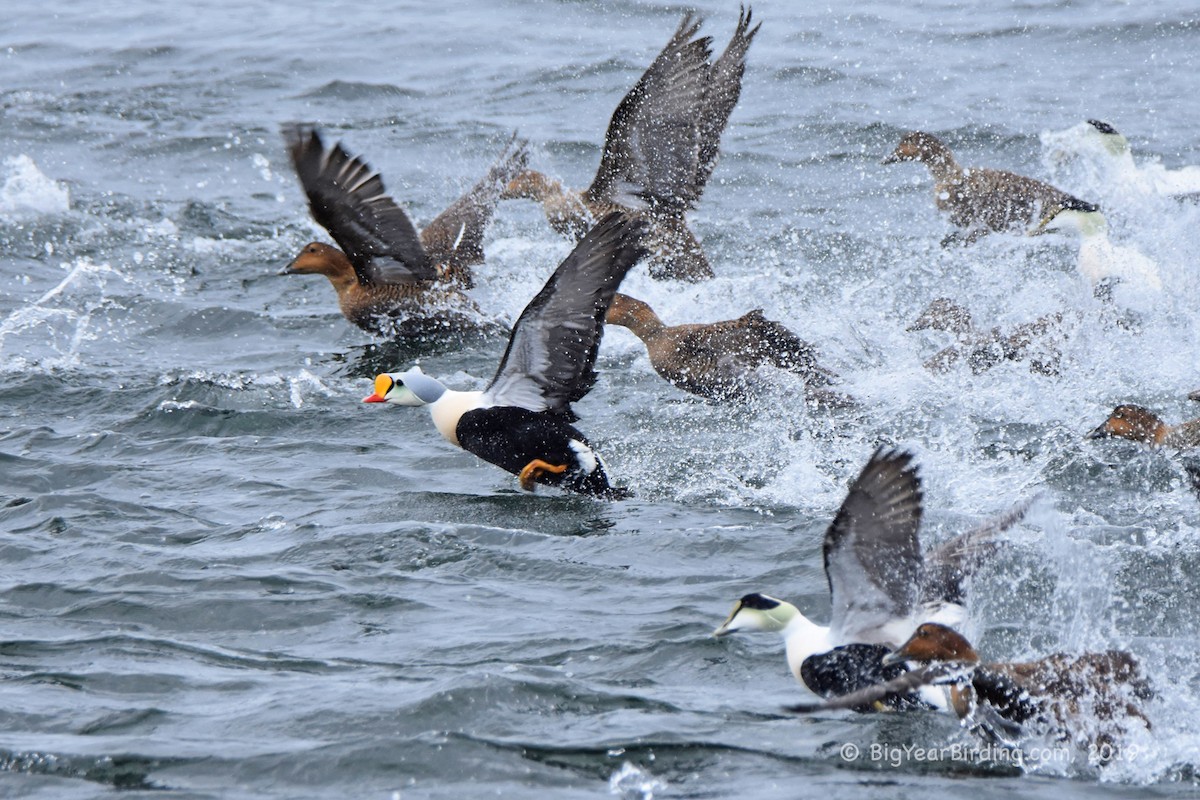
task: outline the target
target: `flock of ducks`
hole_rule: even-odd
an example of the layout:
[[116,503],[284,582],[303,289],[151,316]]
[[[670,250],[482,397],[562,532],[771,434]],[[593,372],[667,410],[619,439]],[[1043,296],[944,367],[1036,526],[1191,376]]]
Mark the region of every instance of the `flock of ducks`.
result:
[[[308,243],[284,273],[326,275],[349,322],[377,335],[451,338],[481,324],[482,313],[464,291],[473,285],[471,268],[483,261],[483,235],[500,200],[527,199],[541,204],[550,227],[576,244],[514,323],[495,375],[483,391],[455,391],[417,368],[379,375],[364,402],[426,407],[445,440],[513,474],[528,492],[540,483],[604,499],[626,498],[577,424],[572,408],[596,383],[595,363],[605,323],[626,327],[644,343],[655,372],[681,390],[717,401],[737,401],[753,390],[756,371],[765,365],[800,375],[809,402],[837,409],[853,405],[811,345],[756,309],[728,321],[666,325],[644,301],[617,292],[626,273],[645,260],[653,278],[697,282],[713,276],[712,265],[686,223],[717,163],[720,138],[740,93],[747,53],[760,27],[744,9],[726,49],[714,60],[710,38],[697,36],[701,21],[689,14],[611,117],[596,178],[583,192],[564,189],[560,182],[528,167],[527,143],[514,136],[482,179],[420,232],[387,193],[380,176],[337,144],[328,147],[312,125],[288,125],[283,136],[315,219],[338,244]],[[879,450],[868,461],[826,532],[823,551],[831,605],[829,625],[818,625],[791,604],[761,592],[742,596],[715,635],[761,630],[783,635],[789,671],[823,701],[796,706],[792,711],[937,709],[955,714],[987,740],[1017,744],[1034,730],[1077,741],[1115,741],[1133,725],[1150,726],[1138,704],[1152,694],[1135,658],[1123,651],[1059,655],[1021,664],[985,663],[965,638],[967,583],[981,559],[999,545],[997,535],[1022,517],[1024,507],[927,553],[918,541],[923,499],[916,468],[909,453]],[[926,132],[906,133],[884,163],[920,162],[930,169],[937,206],[958,230],[942,243],[967,245],[995,232],[1069,230],[1081,237],[1080,269],[1092,282],[1131,281],[1162,288],[1154,262],[1109,243],[1100,207],[1038,180],[1000,170],[961,167],[945,144]],[[1062,316],[1051,314],[1007,332],[976,329],[966,308],[940,297],[908,328],[949,330],[957,342],[927,361],[930,370],[946,370],[963,361],[978,373],[1004,360],[1027,361],[1032,372],[1058,373]],[[1200,420],[1171,427],[1140,406],[1122,405],[1092,435],[1179,447],[1200,445]],[[1091,121],[1092,130],[1111,141],[1120,134],[1104,123]]]

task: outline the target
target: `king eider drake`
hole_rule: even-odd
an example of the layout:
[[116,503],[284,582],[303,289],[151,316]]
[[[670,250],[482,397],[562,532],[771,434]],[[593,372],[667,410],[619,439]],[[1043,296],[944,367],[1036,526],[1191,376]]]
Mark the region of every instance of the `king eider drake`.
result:
[[625,273],[645,254],[639,243],[644,224],[616,211],[597,224],[565,259],[517,320],[495,377],[484,391],[454,391],[418,370],[378,375],[374,393],[363,400],[410,406],[428,406],[436,428],[448,441],[518,476],[523,489],[532,490],[535,483],[545,483],[580,493],[611,499],[627,496],[627,491],[610,486],[603,464],[582,433],[571,424],[577,419],[569,405],[585,396],[597,379],[594,368],[606,311]]
[[503,186],[527,164],[525,142],[513,138],[486,176],[418,233],[406,213],[387,194],[381,177],[359,158],[351,156],[338,144],[326,149],[316,129],[303,125],[289,125],[283,131],[293,165],[307,195],[313,219],[328,231],[339,246],[310,242],[281,274],[324,274],[336,290],[340,308],[347,320],[368,332],[383,335],[452,334],[480,323],[479,310],[460,290],[473,284],[470,267],[483,261],[483,238]]
[[[998,232],[1026,226],[1050,215],[1059,208],[1068,207],[1097,211],[1099,207],[1081,200],[1046,183],[1007,171],[984,168],[963,168],[956,161],[948,147],[935,136],[920,131],[906,133],[893,152],[883,160],[884,164],[913,161],[924,162],[935,180],[934,194],[937,208],[949,212],[952,224],[966,230],[965,242],[969,243],[990,232]],[[952,235],[943,240],[943,244],[956,240],[958,235]]]
[[1129,652],[1114,650],[1076,655],[1060,653],[1029,662],[983,662],[966,638],[947,626],[928,622],[920,626],[907,641],[882,660],[885,666],[912,664],[917,666],[890,681],[821,703],[799,704],[788,709],[802,714],[834,709],[857,709],[896,694],[934,686],[948,686],[952,710],[966,726],[990,739],[1015,744],[1034,733],[1047,733],[1088,743],[1101,761],[1117,753],[1116,738],[1127,731],[1126,723],[1135,720],[1149,729],[1149,722],[1137,703],[1155,696],[1137,661]]
[[[788,665],[794,676],[818,696],[833,697],[894,678],[903,672],[902,666],[884,667],[879,661],[926,620],[960,624],[964,619],[965,583],[981,559],[995,547],[996,534],[1018,521],[1026,511],[1023,506],[987,526],[952,539],[923,559],[918,536],[923,507],[920,482],[910,453],[878,449],[855,480],[824,538],[823,555],[831,602],[830,624],[824,627],[810,620],[793,605],[764,594],[749,594],[739,600],[724,623],[713,633],[718,637],[741,631],[779,632],[784,638]],[[903,707],[926,704],[945,709],[945,696],[940,690],[927,689],[917,699],[905,692],[887,699],[884,706]]]
[[745,10],[725,51],[715,62],[710,62],[710,37],[694,38],[702,22],[688,13],[661,53],[616,108],[608,127],[600,166],[590,187],[582,192],[566,191],[559,182],[533,170],[520,173],[507,187],[505,197],[530,199],[540,203],[550,224],[558,233],[578,239],[593,221],[615,209],[642,215],[650,222],[645,241],[651,256],[649,266],[652,277],[699,281],[714,275],[701,247],[687,225],[685,214],[696,206],[719,156],[720,138],[740,94],[746,54],[759,26],[751,27],[751,11]]
[[795,373],[804,379],[807,398],[818,404],[847,405],[853,402],[827,390],[833,375],[818,364],[816,348],[802,340],[780,323],[766,319],[761,310],[751,311],[734,320],[666,326],[649,305],[632,297],[617,292],[607,314],[607,323],[627,328],[644,343],[652,366],[659,375],[680,389],[709,399],[730,400],[743,398],[752,387],[755,370],[768,365]]

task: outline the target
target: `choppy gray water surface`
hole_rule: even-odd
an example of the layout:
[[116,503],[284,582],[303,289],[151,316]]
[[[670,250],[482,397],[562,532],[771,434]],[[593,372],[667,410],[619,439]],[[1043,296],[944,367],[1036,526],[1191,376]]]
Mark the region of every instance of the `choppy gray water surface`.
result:
[[[626,284],[671,323],[729,318],[758,306],[814,342],[863,405],[857,412],[810,412],[787,375],[749,407],[718,407],[681,394],[656,378],[631,334],[610,330],[600,356],[601,383],[577,408],[616,479],[638,495],[623,504],[517,491],[512,477],[446,445],[421,411],[359,404],[375,371],[413,362],[462,389],[489,379],[505,343],[494,337],[429,353],[382,347],[341,319],[326,281],[274,275],[317,230],[282,149],[280,123],[310,120],[371,162],[419,223],[428,220],[480,175],[514,129],[533,141],[535,165],[580,188],[590,182],[610,112],[675,28],[684,7],[666,3],[594,2],[81,4],[16,2],[0,26],[0,670],[0,794],[11,797],[96,797],[129,787],[177,797],[747,797],[1176,796],[1196,791],[1200,733],[1193,710],[1200,695],[1200,506],[1175,455],[1082,438],[1117,401],[1137,401],[1181,420],[1200,381],[1200,208],[1124,189],[1067,167],[1038,136],[1098,116],[1128,134],[1139,166],[1200,164],[1196,106],[1200,27],[1193,2],[1157,2],[754,4],[763,23],[717,170],[693,222],[720,276],[701,286],[655,284],[639,269]],[[843,746],[970,743],[950,718],[784,717],[779,707],[800,697],[774,637],[716,641],[709,635],[739,595],[758,589],[791,599],[820,619],[828,612],[819,540],[849,481],[879,442],[913,448],[925,479],[928,539],[940,540],[1040,492],[1042,499],[972,589],[981,649],[998,659],[1120,645],[1136,651],[1163,693],[1149,708],[1155,727],[1130,758],[1103,768],[1010,769],[971,761],[845,759]],[[991,237],[970,250],[937,246],[946,231],[923,167],[878,163],[910,127],[941,134],[966,163],[1017,169],[1106,204],[1113,238],[1157,261],[1165,290],[1120,314],[1097,302],[1074,268],[1075,244],[1060,238]],[[903,328],[932,297],[956,297],[991,326],[1063,311],[1069,333],[1060,376],[1032,375],[1023,363],[932,376],[920,365],[947,340]],[[475,296],[482,307],[511,322],[568,250],[529,202],[509,202],[498,211]],[[700,3],[720,48],[737,21],[734,3]]]

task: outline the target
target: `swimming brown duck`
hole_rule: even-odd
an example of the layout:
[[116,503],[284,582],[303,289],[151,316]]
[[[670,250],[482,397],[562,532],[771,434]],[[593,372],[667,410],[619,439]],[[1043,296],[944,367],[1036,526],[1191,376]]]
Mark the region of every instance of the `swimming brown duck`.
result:
[[[964,241],[969,243],[988,233],[1022,227],[1051,216],[1064,208],[1090,212],[1099,211],[1099,206],[1079,199],[1047,183],[1002,170],[983,168],[964,168],[957,163],[948,147],[935,136],[921,131],[913,131],[905,134],[893,152],[883,160],[884,164],[912,161],[924,162],[935,180],[934,194],[937,208],[949,212],[952,224],[966,230]],[[944,244],[960,239],[957,233],[943,239]]]
[[638,214],[651,222],[645,243],[651,254],[649,267],[652,277],[699,281],[714,275],[704,252],[687,225],[685,214],[695,207],[716,164],[722,132],[739,97],[747,51],[760,26],[751,27],[751,11],[747,8],[741,15],[734,34],[723,54],[711,63],[711,37],[695,37],[702,22],[689,13],[660,54],[617,107],[609,123],[601,163],[592,184],[583,192],[567,191],[559,182],[533,170],[521,172],[508,185],[504,197],[531,199],[540,203],[551,226],[559,233],[578,240],[595,220],[616,209]]
[[709,399],[726,400],[743,398],[752,385],[754,370],[767,365],[795,373],[803,377],[810,400],[823,404],[844,405],[854,402],[827,389],[834,375],[819,365],[815,348],[802,340],[780,323],[766,319],[761,310],[753,310],[736,319],[717,322],[667,326],[647,303],[617,292],[607,314],[606,323],[627,328],[645,343],[652,366],[659,375],[680,389]]
[[1163,446],[1182,450],[1200,447],[1200,418],[1174,425],[1168,425],[1157,414],[1142,406],[1131,404],[1117,405],[1106,421],[1088,434],[1089,439],[1122,438],[1147,444],[1153,447]]
[[329,232],[339,247],[317,242],[308,243],[282,274],[325,274],[337,293],[340,309],[348,321],[369,332],[382,335],[449,334],[478,325],[482,318],[475,304],[460,291],[473,285],[470,267],[483,261],[483,237],[504,185],[527,165],[526,143],[513,137],[486,176],[418,233],[406,213],[387,194],[381,177],[360,158],[349,155],[338,143],[326,149],[318,132],[309,125],[288,125],[283,131],[293,165],[308,197],[313,218]]
[[1002,360],[1021,361],[1028,360],[1030,372],[1046,375],[1058,375],[1061,356],[1057,343],[1063,338],[1062,315],[1058,313],[1044,315],[1031,322],[1016,325],[1006,336],[997,326],[987,330],[974,328],[970,310],[948,298],[937,298],[930,303],[905,330],[912,332],[927,330],[940,330],[953,334],[958,342],[943,349],[925,361],[924,367],[932,372],[945,373],[964,359],[976,375],[998,365]]
[[943,624],[925,623],[902,645],[883,659],[884,665],[907,663],[918,666],[896,679],[825,702],[793,706],[790,710],[805,713],[830,709],[853,709],[871,705],[894,693],[931,685],[949,686],[951,706],[963,723],[990,738],[1012,743],[1034,732],[1046,731],[1078,741],[1085,740],[1096,751],[1113,755],[1115,739],[1128,730],[1126,724],[1135,720],[1148,728],[1150,724],[1137,702],[1151,699],[1154,694],[1134,655],[1117,649],[1075,655],[1060,653],[1029,662],[984,662],[964,636]]

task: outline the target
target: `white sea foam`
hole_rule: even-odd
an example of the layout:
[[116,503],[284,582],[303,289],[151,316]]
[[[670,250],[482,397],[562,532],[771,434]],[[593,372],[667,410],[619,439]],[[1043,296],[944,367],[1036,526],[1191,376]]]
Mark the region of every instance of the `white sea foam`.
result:
[[656,792],[664,791],[667,787],[667,783],[644,769],[627,761],[609,778],[609,785],[610,793],[625,800],[653,800]]
[[22,154],[6,158],[3,163],[7,173],[0,191],[0,213],[14,214],[23,212],[49,214],[64,213],[70,209],[70,196],[66,186],[46,176],[28,155]]

